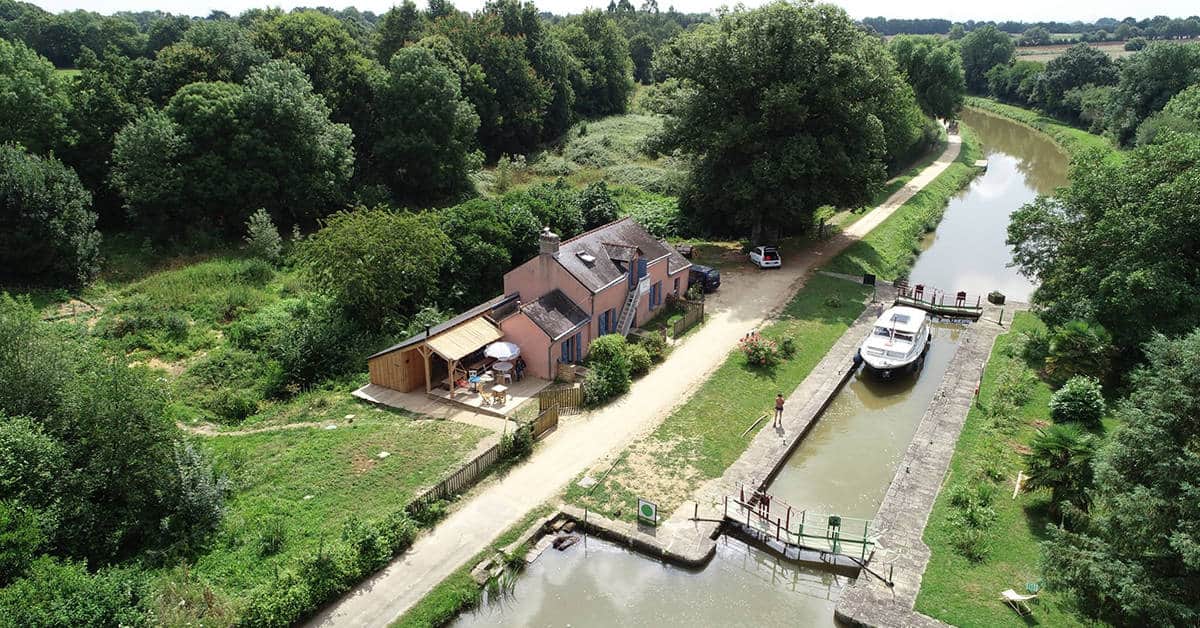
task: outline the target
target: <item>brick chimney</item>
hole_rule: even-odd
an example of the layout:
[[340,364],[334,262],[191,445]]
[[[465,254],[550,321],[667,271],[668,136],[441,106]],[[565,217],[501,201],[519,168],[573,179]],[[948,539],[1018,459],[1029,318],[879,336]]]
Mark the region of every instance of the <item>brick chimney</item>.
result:
[[557,256],[559,250],[560,240],[559,236],[552,232],[550,228],[546,225],[543,229],[539,237],[539,254],[544,255]]

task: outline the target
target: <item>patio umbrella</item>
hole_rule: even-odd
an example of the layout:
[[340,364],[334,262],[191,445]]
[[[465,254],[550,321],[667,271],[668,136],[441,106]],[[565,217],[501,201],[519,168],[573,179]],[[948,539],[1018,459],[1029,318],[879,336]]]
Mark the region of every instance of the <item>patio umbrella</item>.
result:
[[487,346],[485,350],[485,355],[492,358],[503,361],[511,361],[520,355],[520,347],[513,343],[501,341],[493,343]]

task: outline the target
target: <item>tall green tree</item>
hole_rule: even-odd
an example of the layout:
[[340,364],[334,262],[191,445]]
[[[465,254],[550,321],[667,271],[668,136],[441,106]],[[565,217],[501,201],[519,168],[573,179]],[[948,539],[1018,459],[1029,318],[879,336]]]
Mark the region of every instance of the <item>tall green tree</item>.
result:
[[208,82],[221,81],[237,83],[244,81],[251,68],[267,60],[267,54],[253,43],[245,30],[234,21],[197,21],[184,33],[181,40],[158,51],[154,63],[154,69],[149,79],[151,92],[156,102],[165,103],[183,86],[196,82]]
[[1113,163],[1100,153],[1087,153],[1073,160],[1070,186],[1060,189],[1054,197],[1041,197],[1014,213],[1008,231],[1008,241],[1014,248],[1014,261],[1024,273],[1040,282],[1032,299],[1042,307],[1047,321],[1056,325],[1075,319],[1098,321],[1111,333],[1119,350],[1135,353],[1155,330],[1170,334],[1184,333],[1200,325],[1200,252],[1194,244],[1200,237],[1200,135],[1176,135],[1163,142],[1137,149],[1122,163]]
[[10,42],[0,38],[0,144],[10,142],[20,143],[33,153],[43,154],[65,144],[66,118],[69,107],[67,92],[51,63],[21,42]]
[[192,26],[193,22],[190,17],[183,15],[166,15],[151,22],[147,28],[147,53],[154,54],[162,49],[181,40],[188,29]]
[[635,80],[642,84],[648,85],[653,82],[652,65],[654,50],[654,41],[646,32],[640,32],[629,39],[629,52],[631,61],[633,65],[633,75]]
[[361,208],[351,212],[339,212],[329,217],[322,229],[304,240],[299,246],[296,254],[300,269],[317,290],[328,295],[359,324],[369,329],[377,329],[390,323],[402,323],[436,298],[442,266],[448,261],[452,249],[450,240],[430,214],[419,215],[384,209],[370,210]]
[[1112,85],[1117,82],[1118,74],[1116,65],[1108,55],[1101,50],[1081,43],[1074,45],[1047,63],[1036,92],[1036,103],[1050,112],[1061,115],[1068,115],[1077,120],[1080,112],[1070,107],[1065,95],[1072,90],[1089,86],[1101,86]]
[[985,93],[987,88],[986,74],[993,67],[1010,63],[1015,52],[1015,44],[1010,36],[990,25],[974,29],[966,34],[959,43],[967,88],[974,93]]
[[1108,113],[1109,129],[1123,145],[1130,143],[1139,125],[1152,114],[1162,109],[1172,97],[1189,86],[1200,82],[1200,48],[1187,44],[1171,42],[1156,42],[1125,60],[1121,66],[1120,77],[1110,103]]
[[400,50],[392,56],[385,82],[377,84],[375,96],[379,128],[376,134],[373,161],[381,178],[390,188],[394,197],[415,205],[427,204],[451,198],[469,189],[469,173],[481,164],[481,156],[474,148],[479,119],[470,103],[462,94],[458,77],[427,48],[412,46]]
[[956,45],[937,37],[904,35],[895,38],[889,43],[889,47],[901,70],[905,75],[914,92],[917,102],[926,114],[946,119],[953,117],[961,107],[966,90],[965,77],[959,52]]
[[0,279],[13,283],[78,286],[90,280],[98,271],[100,235],[95,226],[97,217],[91,208],[91,197],[72,170],[53,157],[41,157],[27,153],[22,147],[0,144]]
[[1173,96],[1163,109],[1149,117],[1139,125],[1136,136],[1137,145],[1145,145],[1165,138],[1167,132],[1182,133],[1200,133],[1200,83],[1190,87]]
[[1051,540],[1043,544],[1043,572],[1050,586],[1078,595],[1079,607],[1115,625],[1186,626],[1200,621],[1200,553],[1200,489],[1194,481],[1200,471],[1200,373],[1200,330],[1178,339],[1155,336],[1144,349],[1149,363],[1131,377],[1132,393],[1117,408],[1118,431],[1107,439],[1097,458],[1090,520],[1073,530],[1052,529]]
[[892,104],[893,90],[900,89],[914,110],[912,96],[882,43],[861,31],[845,12],[833,6],[778,2],[753,10],[738,9],[723,15],[717,24],[703,25],[663,46],[656,59],[657,67],[683,82],[690,89],[663,133],[663,149],[679,149],[695,158],[682,207],[713,231],[748,233],[755,242],[763,237],[765,228],[811,223],[810,214],[821,205],[856,206],[866,201],[886,177],[887,138],[882,117]]
[[377,58],[384,67],[389,66],[392,56],[407,44],[415,42],[422,38],[425,25],[423,15],[412,0],[405,0],[401,5],[392,7],[381,18],[375,32],[375,46]]
[[598,10],[592,10],[571,18],[561,26],[559,32],[574,56],[581,64],[580,79],[575,88],[577,102],[576,109],[582,116],[592,116],[618,114],[626,112],[633,87],[632,74],[633,67],[628,43],[613,17]]

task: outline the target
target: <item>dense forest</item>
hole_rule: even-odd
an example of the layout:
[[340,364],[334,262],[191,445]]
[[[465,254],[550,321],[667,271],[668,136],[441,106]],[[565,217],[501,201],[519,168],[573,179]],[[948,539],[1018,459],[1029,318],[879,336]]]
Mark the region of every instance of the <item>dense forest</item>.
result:
[[[1104,31],[1161,40],[1189,38],[1194,18],[1043,24],[851,19],[837,7],[796,1],[696,15],[614,1],[607,9],[554,17],[521,0],[495,0],[472,14],[439,0],[420,8],[408,0],[381,15],[349,9],[260,9],[196,18],[158,13],[47,13],[29,3],[0,0],[0,287],[0,327],[0,625],[285,624],[298,620],[365,577],[410,543],[419,524],[402,513],[348,526],[288,552],[269,521],[227,519],[241,461],[215,461],[179,425],[236,426],[266,409],[292,408],[323,390],[346,390],[363,371],[363,356],[497,293],[505,271],[536,253],[538,231],[546,225],[565,238],[629,214],[657,235],[761,242],[810,233],[830,208],[857,209],[944,139],[937,118],[954,119],[969,92],[1020,104],[1111,138],[1132,153],[1119,164],[1098,153],[1077,156],[1070,188],[1018,211],[1009,233],[1021,269],[1041,282],[1034,303],[1052,329],[1056,354],[1074,346],[1076,371],[1129,398],[1121,407],[1139,438],[1104,451],[1093,483],[1078,488],[1047,555],[1057,557],[1053,577],[1113,623],[1192,623],[1187,604],[1196,570],[1194,538],[1176,537],[1173,563],[1157,592],[1140,590],[1103,569],[1106,557],[1157,574],[1145,546],[1126,547],[1110,531],[1113,512],[1129,518],[1147,484],[1160,500],[1190,495],[1195,435],[1163,418],[1173,394],[1195,389],[1196,339],[1176,340],[1197,327],[1197,172],[1200,162],[1200,45],[1158,40],[1120,60],[1081,43],[1046,64],[1016,60],[1014,33]],[[1170,428],[1191,457],[1132,481],[1159,428]],[[43,321],[47,310],[96,293],[106,299],[91,320]],[[1197,513],[1177,507],[1166,521],[1141,521],[1145,529],[1191,529]],[[202,586],[188,576],[188,563],[209,570]],[[1176,377],[1137,367],[1178,365]]]
[[892,19],[881,17],[863,18],[862,23],[877,33],[887,36],[903,34],[929,34],[948,35],[957,39],[967,32],[990,26],[1002,32],[1014,35],[1023,35],[1031,31],[1044,31],[1047,35],[1047,39],[1035,43],[1051,43],[1050,34],[1070,35],[1074,37],[1054,39],[1074,43],[1073,38],[1084,38],[1083,41],[1105,41],[1109,39],[1124,40],[1136,37],[1151,39],[1175,39],[1194,38],[1200,36],[1200,16],[1175,17],[1161,16],[1139,19],[1129,17],[1119,20],[1112,18],[1101,18],[1091,22],[1061,22],[981,21],[969,20],[958,24],[944,19]]

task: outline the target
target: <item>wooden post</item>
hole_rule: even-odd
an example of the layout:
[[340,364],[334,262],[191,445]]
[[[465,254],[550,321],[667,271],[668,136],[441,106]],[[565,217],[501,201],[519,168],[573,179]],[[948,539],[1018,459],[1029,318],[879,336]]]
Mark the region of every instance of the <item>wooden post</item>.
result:
[[786,515],[786,522],[785,526],[790,532],[790,520],[791,508],[790,504],[787,508]]

